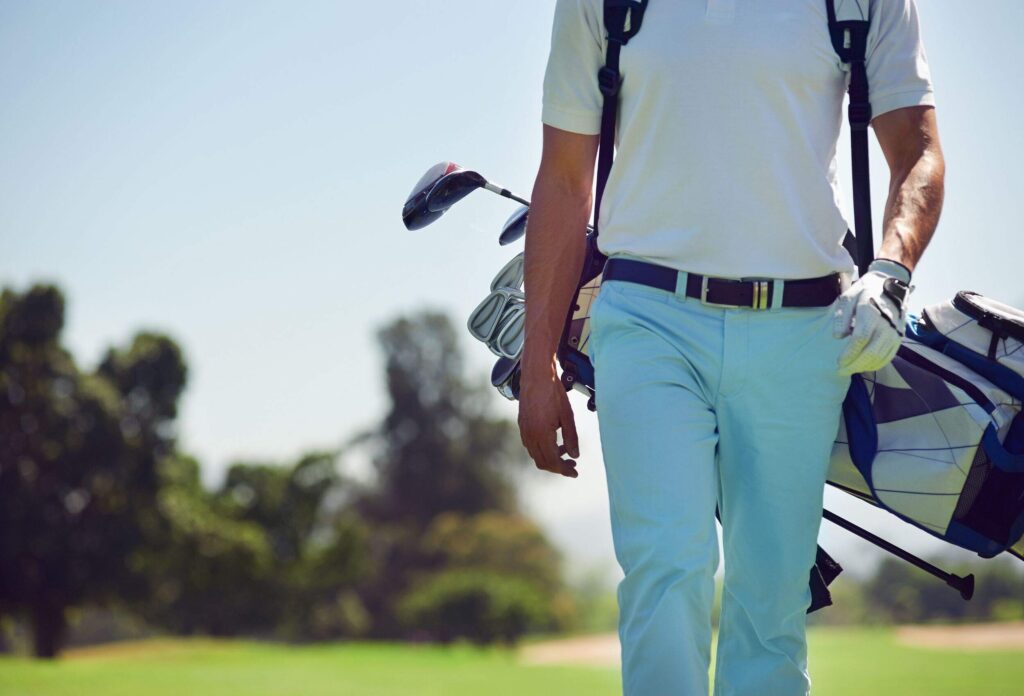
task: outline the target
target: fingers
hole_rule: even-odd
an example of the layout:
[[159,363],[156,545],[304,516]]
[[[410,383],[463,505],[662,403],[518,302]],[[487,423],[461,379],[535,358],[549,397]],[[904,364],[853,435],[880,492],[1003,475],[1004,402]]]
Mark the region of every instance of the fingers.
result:
[[873,335],[873,329],[877,327],[877,322],[873,322],[867,311],[861,311],[856,318],[853,330],[848,345],[838,360],[840,371],[850,374],[859,370],[852,369],[865,351]]
[[[533,379],[528,379],[523,383],[519,401],[519,424],[521,440],[538,468],[572,478],[578,477],[574,458],[579,457],[579,441],[571,404],[561,381],[551,376],[544,376]],[[562,445],[558,444],[558,430],[562,432]],[[562,459],[567,454],[569,458]]]
[[896,355],[902,342],[900,336],[895,329],[888,327],[880,327],[878,339],[871,344],[872,351],[871,356],[873,363],[871,370],[876,370],[880,369],[891,362]]
[[[570,404],[564,391],[559,385],[556,397],[538,407],[526,406],[520,400],[520,428],[521,440],[538,469],[548,471],[572,478],[579,477],[574,459],[562,459],[563,455],[567,454],[571,457],[579,457],[578,437]],[[561,427],[563,444],[559,445],[557,441],[557,432]]]
[[566,398],[560,421],[562,435],[562,439],[565,451],[571,457],[579,457],[579,451],[578,436],[573,414],[568,402],[568,398]]
[[853,317],[854,299],[851,295],[844,294],[839,297],[836,303],[836,307],[833,320],[833,334],[835,338],[843,338],[851,334],[853,323]]
[[858,349],[853,347],[853,340],[840,359],[840,373],[847,375],[857,373],[877,371],[888,365],[897,353],[901,343],[901,336],[886,323],[879,321],[872,332]]
[[883,319],[896,331],[902,334],[903,330],[902,327],[897,325],[900,320],[900,313],[898,308],[894,308],[892,301],[883,297],[881,302],[872,297],[870,301],[872,305]]
[[528,450],[538,469],[548,471],[572,478],[579,477],[576,468],[576,462],[570,459],[562,459],[561,457],[566,451],[564,446],[557,445],[552,437],[542,443],[537,442]]

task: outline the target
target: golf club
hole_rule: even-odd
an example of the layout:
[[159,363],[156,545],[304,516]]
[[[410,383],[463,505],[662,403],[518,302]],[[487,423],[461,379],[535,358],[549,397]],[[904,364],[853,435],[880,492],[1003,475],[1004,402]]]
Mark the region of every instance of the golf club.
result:
[[524,205],[517,209],[508,219],[503,226],[499,238],[499,244],[504,246],[512,243],[525,236],[529,207]]
[[494,340],[487,342],[490,349],[498,355],[518,360],[523,348],[525,333],[525,305],[517,302],[509,307],[496,330]]
[[491,383],[504,398],[514,401],[518,398],[519,392],[520,365],[518,360],[500,356],[493,366],[491,374]]
[[505,315],[509,306],[517,302],[521,304],[524,300],[524,295],[520,290],[512,288],[496,288],[471,313],[467,323],[467,327],[472,336],[481,342],[488,343],[496,336],[502,319]]
[[515,256],[497,273],[492,281],[490,288],[493,291],[501,287],[521,289],[523,284],[524,276],[524,253],[522,252]]
[[477,172],[464,169],[452,162],[441,162],[430,168],[414,186],[403,207],[402,217],[407,230],[418,230],[432,223],[452,206],[473,191],[482,188],[525,205],[529,206],[529,201],[515,195],[506,189],[489,182]]
[[[514,212],[512,214],[505,223],[499,236],[499,244],[503,246],[508,245],[516,241],[525,235],[528,220],[529,206],[522,206]],[[592,233],[593,227],[588,224],[587,231]]]

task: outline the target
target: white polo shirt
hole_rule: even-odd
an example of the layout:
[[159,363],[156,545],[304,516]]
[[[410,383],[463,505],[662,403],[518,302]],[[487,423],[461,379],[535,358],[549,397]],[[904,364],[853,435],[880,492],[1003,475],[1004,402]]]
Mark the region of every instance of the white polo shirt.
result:
[[[641,31],[621,50],[622,87],[615,162],[604,195],[599,221],[599,247],[605,254],[629,256],[688,271],[724,277],[806,278],[854,268],[840,241],[849,225],[839,207],[836,156],[847,78],[830,41],[825,0],[650,0]],[[606,58],[602,0],[557,0],[550,56],[544,81],[543,122],[558,129],[585,134],[599,134],[602,99],[596,77]],[[867,67],[874,116],[903,107],[935,103],[914,0],[872,0]],[[841,10],[857,9],[856,0],[835,0]]]

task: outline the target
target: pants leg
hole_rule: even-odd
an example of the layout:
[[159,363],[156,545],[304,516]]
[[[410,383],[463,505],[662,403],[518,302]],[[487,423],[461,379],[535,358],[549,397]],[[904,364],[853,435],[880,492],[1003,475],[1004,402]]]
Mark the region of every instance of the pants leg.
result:
[[830,312],[826,309],[798,309],[756,313],[739,311],[727,318],[725,372],[733,381],[723,385],[716,407],[720,418],[720,511],[722,516],[725,576],[714,694],[718,696],[795,696],[809,693],[805,624],[810,598],[807,576],[814,561],[828,462],[850,378],[838,375],[836,360],[846,342],[832,337]]
[[596,369],[597,409],[606,470],[615,555],[625,575],[618,588],[623,689],[625,696],[672,694],[699,696],[708,692],[714,571],[719,559],[714,515],[717,493],[716,446],[718,440],[715,415],[709,400],[717,386],[717,356],[721,354],[721,312],[680,302],[669,293],[628,283],[607,281],[591,314],[591,355]]

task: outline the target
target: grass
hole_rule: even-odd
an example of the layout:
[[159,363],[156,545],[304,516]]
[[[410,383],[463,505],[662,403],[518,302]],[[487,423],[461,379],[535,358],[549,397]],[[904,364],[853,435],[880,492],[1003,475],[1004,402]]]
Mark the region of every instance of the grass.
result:
[[891,629],[816,628],[811,631],[809,651],[813,684],[812,692],[817,696],[842,696],[890,694],[904,696],[962,696],[970,694],[984,694],[988,696],[1007,696],[1024,694],[1024,651],[965,651],[953,648],[929,649],[905,646],[896,641]]
[[[292,647],[241,642],[159,640],[108,646],[78,653],[50,664],[14,658],[0,658],[0,696],[283,696],[300,695],[391,696],[395,695],[450,696],[557,693],[561,696],[619,694],[619,677],[616,669],[575,667],[525,667],[517,664],[514,654],[498,649],[481,650],[462,646],[448,649],[426,646],[359,644]],[[913,648],[897,643],[890,630],[817,628],[811,634],[812,673],[815,696],[844,696],[863,695],[938,696],[980,693],[993,696],[1024,693],[1024,652],[970,652]]]
[[292,647],[254,643],[198,641],[153,641],[110,647],[47,664],[17,659],[0,659],[0,696],[309,696],[397,696],[401,695],[450,696],[489,694],[560,693],[615,694],[619,682],[615,671],[562,667],[526,668],[519,666],[511,652],[494,649],[483,650],[460,646],[448,649],[426,646],[362,644]]

